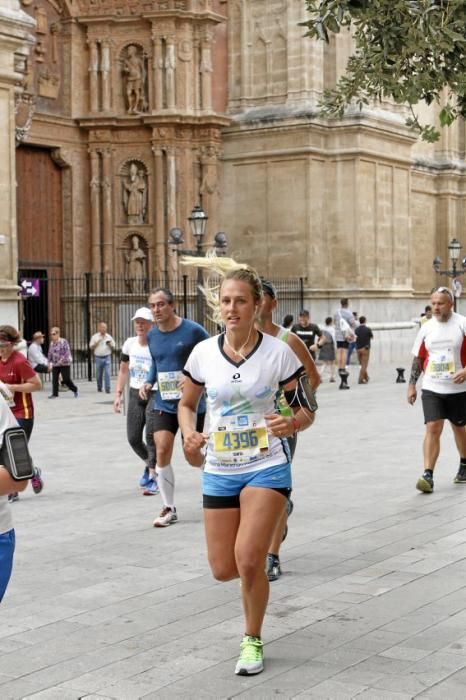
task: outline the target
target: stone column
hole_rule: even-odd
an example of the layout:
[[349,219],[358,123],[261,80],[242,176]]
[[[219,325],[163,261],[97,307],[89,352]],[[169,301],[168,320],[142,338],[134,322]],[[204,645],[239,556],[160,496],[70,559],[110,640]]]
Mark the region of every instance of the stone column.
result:
[[88,40],[89,50],[89,66],[88,70],[89,74],[89,107],[91,112],[94,113],[99,110],[98,79],[98,62],[99,62],[97,42],[92,39]]
[[[167,203],[167,230],[164,235],[168,235],[169,230],[177,225],[176,199],[177,193],[176,170],[176,149],[173,145],[166,148],[167,162],[167,191],[166,195]],[[177,264],[177,255],[172,255],[168,260],[168,272],[170,279],[174,279],[178,275]]]
[[112,171],[111,167],[112,161],[112,154],[110,148],[105,148],[102,152],[102,207],[103,219],[102,232],[103,270],[104,274],[109,274],[113,273],[113,241],[112,218]]
[[153,197],[155,216],[155,256],[154,265],[157,276],[161,276],[165,268],[165,261],[166,241],[168,234],[165,224],[164,205],[165,198],[164,193],[163,153],[162,147],[155,145],[153,146],[154,162],[154,193]]
[[35,25],[34,20],[20,9],[18,0],[2,0],[0,7],[0,120],[2,127],[0,134],[0,314],[2,322],[18,327],[18,296],[17,275],[18,261],[16,207],[15,121],[15,93],[23,77],[19,70],[34,42],[31,32]]
[[111,110],[111,84],[110,65],[111,67],[110,58],[110,39],[104,39],[101,44],[101,65],[102,87],[102,111],[107,112]]
[[176,77],[175,75],[176,65],[175,38],[172,36],[166,38],[166,49],[165,72],[166,85],[167,103],[167,109],[174,109],[176,105]]
[[201,64],[200,66],[201,78],[202,110],[210,112],[212,109],[212,74],[213,70],[212,65],[212,57],[211,53],[213,36],[210,31],[206,30],[203,35],[201,45]]
[[91,268],[93,273],[100,273],[102,267],[101,262],[101,191],[100,168],[100,159],[98,151],[90,150],[90,175],[91,173],[90,188],[91,244]]
[[160,36],[152,36],[153,52],[152,64],[153,78],[152,80],[153,84],[153,93],[154,95],[153,104],[156,111],[163,109],[163,72],[164,70],[162,56],[162,40]]

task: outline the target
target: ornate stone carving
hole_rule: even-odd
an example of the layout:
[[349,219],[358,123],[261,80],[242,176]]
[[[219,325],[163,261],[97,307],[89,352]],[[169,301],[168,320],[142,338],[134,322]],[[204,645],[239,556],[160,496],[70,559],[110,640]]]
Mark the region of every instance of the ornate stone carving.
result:
[[147,185],[147,169],[141,161],[133,160],[126,163],[122,173],[122,202],[124,211],[126,216],[126,220],[129,225],[142,224],[147,223],[148,216],[147,205],[148,198]]
[[39,72],[38,81],[38,94],[42,97],[53,99],[57,99],[60,87],[60,78],[59,74],[51,73],[47,67]]
[[78,13],[85,15],[114,14],[118,16],[133,16],[145,12],[173,10],[182,10],[186,11],[188,8],[188,0],[100,0],[100,3],[95,0],[78,0]]
[[178,56],[180,60],[184,62],[188,62],[192,60],[193,54],[193,45],[191,40],[184,38],[179,41],[178,46]]
[[127,239],[128,248],[124,251],[125,277],[126,283],[130,291],[134,293],[140,293],[144,291],[144,281],[147,277],[147,245],[143,237],[136,233],[132,233]]
[[202,179],[200,189],[201,194],[213,194],[218,191],[217,167],[218,151],[212,144],[201,148]]
[[39,34],[44,34],[44,35],[48,34],[48,23],[47,14],[45,9],[41,7],[35,7],[36,33]]
[[15,98],[16,132],[16,145],[18,145],[26,140],[32,122],[36,101],[34,96],[25,92],[20,93],[16,93]]
[[136,114],[147,111],[148,107],[147,92],[147,58],[141,48],[135,44],[131,44],[126,47],[126,52],[122,59],[122,71],[124,78],[124,88],[126,96],[126,106],[128,114]]

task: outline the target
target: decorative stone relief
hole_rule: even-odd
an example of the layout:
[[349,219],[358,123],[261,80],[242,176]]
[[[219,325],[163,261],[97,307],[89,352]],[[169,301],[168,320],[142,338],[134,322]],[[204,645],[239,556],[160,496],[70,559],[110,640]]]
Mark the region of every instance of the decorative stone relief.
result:
[[140,161],[133,160],[126,163],[122,173],[122,202],[127,224],[131,225],[147,223],[148,217],[147,204],[148,200],[147,183],[147,170],[144,164]]
[[134,44],[131,44],[127,46],[122,58],[122,69],[124,84],[124,92],[126,96],[126,109],[128,114],[137,114],[148,111],[147,86],[147,58],[144,54],[142,48]]
[[36,101],[34,96],[25,92],[15,94],[15,113],[16,135],[16,145],[19,145],[26,140],[32,121],[34,113]]
[[60,87],[60,78],[59,74],[50,73],[50,69],[46,68],[39,71],[38,80],[38,93],[40,96],[52,99],[57,99]]
[[200,189],[201,194],[213,194],[218,191],[217,170],[217,165],[218,151],[214,146],[210,145],[201,148],[202,178]]
[[186,11],[188,8],[188,0],[100,0],[100,3],[95,0],[78,0],[78,14],[88,15],[113,14],[117,16],[133,16],[145,12],[169,10],[179,10]]
[[143,237],[140,234],[132,232],[126,240],[127,247],[124,251],[125,279],[129,290],[134,293],[140,293],[144,291],[144,281],[147,277],[147,245]]

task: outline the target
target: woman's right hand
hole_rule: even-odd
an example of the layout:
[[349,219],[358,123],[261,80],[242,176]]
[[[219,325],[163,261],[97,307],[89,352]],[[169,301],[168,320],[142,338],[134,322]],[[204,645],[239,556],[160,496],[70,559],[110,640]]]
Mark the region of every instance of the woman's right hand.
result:
[[139,397],[144,400],[147,401],[148,399],[148,395],[152,387],[150,383],[145,383],[140,387],[139,392]]
[[204,452],[202,450],[208,440],[208,434],[194,431],[187,436],[183,436],[183,447],[185,456],[189,464],[194,467],[200,467],[204,464],[205,458]]
[[113,408],[115,413],[120,413],[121,411],[122,396],[123,395],[120,394],[116,395],[113,404]]

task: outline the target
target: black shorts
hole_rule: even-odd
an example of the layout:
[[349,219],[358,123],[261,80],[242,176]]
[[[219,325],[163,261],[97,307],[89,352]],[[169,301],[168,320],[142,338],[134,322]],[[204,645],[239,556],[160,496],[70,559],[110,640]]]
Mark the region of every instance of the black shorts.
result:
[[[156,409],[156,410],[152,412],[152,416],[151,427],[153,428],[153,432],[157,432],[162,430],[166,430],[170,432],[175,436],[179,427],[177,413],[170,413],[162,411]],[[196,431],[202,432],[203,430],[205,419],[205,413],[198,413],[196,421]]]
[[336,341],[336,344],[337,348],[348,349],[349,345],[349,341],[343,340],[345,341]]
[[428,390],[422,390],[422,402],[424,414],[424,422],[427,423],[443,419],[447,419],[455,426],[466,426],[466,392],[447,394],[441,394]]

